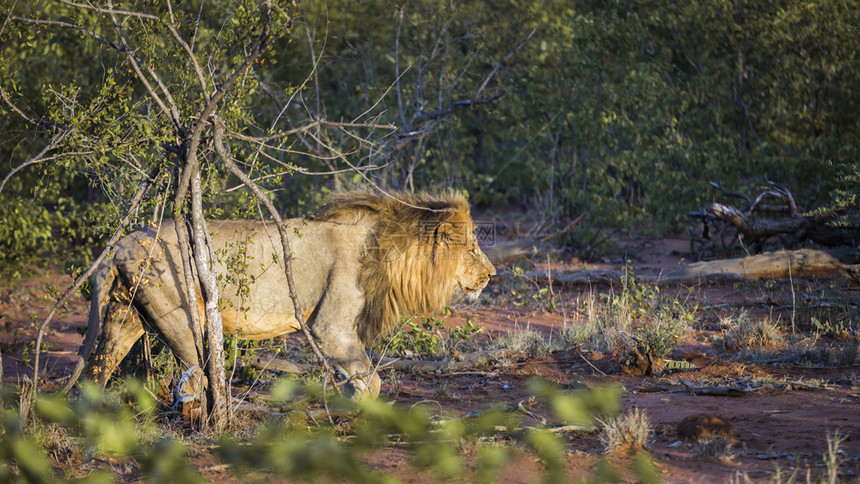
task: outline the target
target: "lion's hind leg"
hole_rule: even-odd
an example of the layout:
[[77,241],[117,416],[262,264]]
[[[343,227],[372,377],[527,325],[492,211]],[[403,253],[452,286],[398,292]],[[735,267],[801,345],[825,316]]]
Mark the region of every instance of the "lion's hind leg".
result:
[[144,334],[144,328],[138,311],[130,301],[127,291],[119,291],[119,297],[110,301],[103,320],[101,337],[96,351],[88,366],[87,373],[88,379],[104,386],[118,366],[138,339]]

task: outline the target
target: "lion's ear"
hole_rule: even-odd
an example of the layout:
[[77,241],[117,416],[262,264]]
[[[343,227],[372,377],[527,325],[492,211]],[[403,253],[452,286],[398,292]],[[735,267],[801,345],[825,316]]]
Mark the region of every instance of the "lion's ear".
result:
[[439,225],[436,230],[435,237],[435,245],[446,246],[452,246],[455,236],[453,224],[445,222]]

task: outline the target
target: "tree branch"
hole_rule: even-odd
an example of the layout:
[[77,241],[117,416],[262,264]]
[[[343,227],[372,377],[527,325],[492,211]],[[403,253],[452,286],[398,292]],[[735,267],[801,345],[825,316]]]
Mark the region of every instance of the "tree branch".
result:
[[56,157],[45,157],[46,154],[59,146],[62,141],[71,134],[72,129],[66,129],[53,137],[50,143],[43,148],[41,152],[31,159],[24,162],[20,165],[14,168],[5,176],[0,184],[0,193],[2,193],[3,189],[10,178],[22,169],[32,165],[53,159]]
[[262,143],[286,137],[309,132],[317,127],[325,126],[338,128],[342,129],[347,128],[359,128],[380,129],[397,130],[396,126],[389,124],[363,123],[347,122],[334,122],[319,119],[301,127],[282,131],[271,135],[259,137],[249,136],[233,132],[228,133],[230,138],[249,142]]
[[121,52],[125,52],[126,49],[101,36],[90,30],[71,23],[59,21],[34,19],[14,16],[6,14],[0,14],[11,20],[39,25],[54,25],[77,30],[90,36],[106,44],[112,48]]
[[110,9],[109,13],[113,21],[116,32],[124,48],[124,51],[138,78],[144,85],[150,95],[173,123],[176,130],[182,130],[179,112],[175,102],[172,96],[167,88],[151,68],[147,67],[146,69],[149,74],[156,82],[170,104],[169,108],[164,102],[156,93],[146,78],[141,68],[137,57],[129,46],[127,40],[113,11],[113,4],[112,0],[108,0],[108,5]]
[[532,37],[536,32],[538,28],[534,28],[527,36],[527,37],[518,44],[504,57],[502,61],[498,62],[479,88],[473,97],[473,99],[477,99],[502,65],[513,57]]
[[272,202],[252,179],[233,163],[232,157],[224,145],[225,128],[221,119],[216,116],[213,120],[213,141],[217,154],[228,170],[248,187],[260,202],[265,206],[276,223],[281,240],[283,252],[284,270],[288,285],[289,294],[294,306],[294,314],[305,337],[329,377],[333,380],[334,376],[334,370],[325,357],[311,334],[305,320],[301,302],[298,296],[292,270],[292,256],[289,239],[284,222],[278,211]]
[[447,108],[438,110],[430,113],[422,114],[413,119],[413,124],[417,124],[432,119],[438,119],[458,111],[476,106],[493,102],[504,96],[506,92],[502,92],[490,97],[479,99],[470,99],[457,101]]

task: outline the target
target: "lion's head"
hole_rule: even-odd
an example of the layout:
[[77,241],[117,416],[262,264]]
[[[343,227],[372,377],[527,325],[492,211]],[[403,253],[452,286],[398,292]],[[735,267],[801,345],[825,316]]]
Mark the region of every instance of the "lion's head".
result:
[[365,292],[365,302],[357,324],[360,337],[367,345],[380,334],[391,329],[397,321],[400,314],[438,311],[448,303],[456,290],[461,289],[474,301],[496,271],[478,245],[468,203],[462,196],[438,197],[397,193],[392,198],[358,191],[336,197],[318,211],[315,218],[322,221],[367,225],[371,228],[366,244],[367,249],[362,259],[360,285]]

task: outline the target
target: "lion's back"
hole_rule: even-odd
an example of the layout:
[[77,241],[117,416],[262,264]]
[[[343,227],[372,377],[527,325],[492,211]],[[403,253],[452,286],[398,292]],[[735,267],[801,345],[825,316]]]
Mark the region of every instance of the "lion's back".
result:
[[[233,332],[238,325],[247,338],[267,338],[297,330],[298,326],[283,265],[283,252],[277,227],[273,222],[216,220],[209,223],[216,263],[225,330]],[[297,293],[308,318],[326,291],[348,292],[356,288],[330,287],[332,273],[337,272],[341,275],[335,282],[340,286],[357,283],[367,230],[363,226],[293,219],[287,222],[294,277]],[[183,292],[184,270],[172,220],[156,226],[147,226],[126,236],[116,245],[113,261],[147,318],[156,319],[186,312],[187,303]]]

